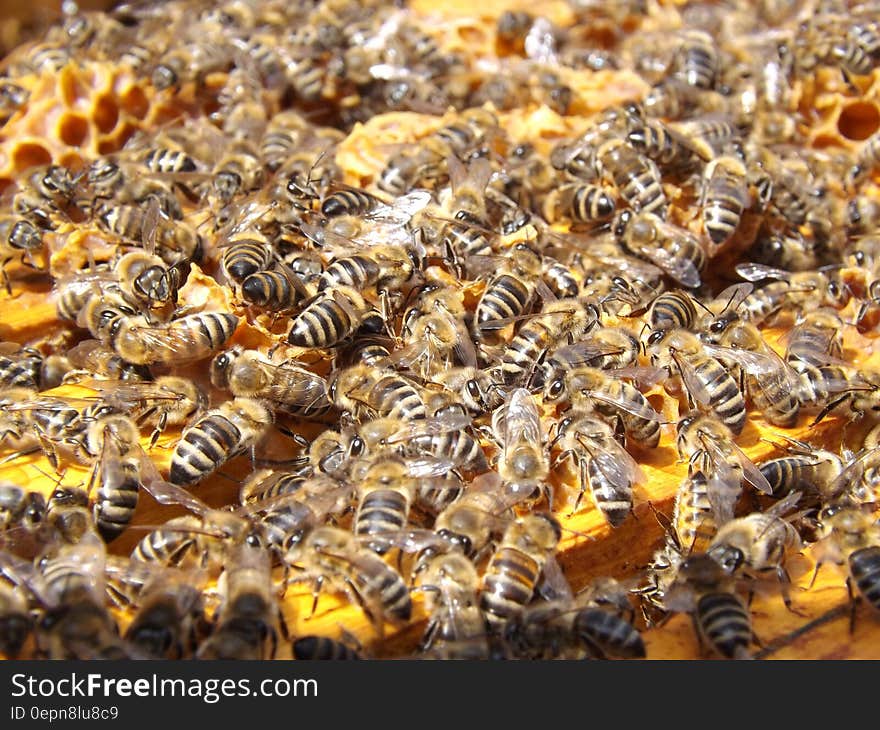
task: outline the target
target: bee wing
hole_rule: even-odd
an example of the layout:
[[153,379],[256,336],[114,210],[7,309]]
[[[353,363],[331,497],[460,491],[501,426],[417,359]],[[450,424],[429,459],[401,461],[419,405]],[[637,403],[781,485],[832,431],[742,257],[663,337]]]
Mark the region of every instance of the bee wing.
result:
[[798,377],[791,367],[774,352],[758,352],[736,348],[732,348],[705,343],[703,347],[706,353],[714,357],[730,360],[746,369],[747,374],[756,375],[772,375],[781,379],[787,387],[794,389],[798,386]]
[[[762,493],[767,494],[772,494],[772,488],[768,481],[753,462],[733,441],[724,444],[726,448],[732,452],[743,471],[743,478]],[[709,453],[717,469],[722,465],[727,464],[728,459],[720,445],[713,438],[705,438],[701,440],[703,445]]]
[[630,454],[613,439],[604,439],[601,444],[591,439],[584,439],[584,445],[591,454],[593,462],[596,466],[614,487],[628,488],[637,483],[642,483],[646,480],[644,473]]
[[639,252],[654,263],[666,273],[686,288],[698,288],[701,284],[700,272],[691,260],[687,259],[674,257],[662,248],[645,246],[638,247]]
[[734,509],[741,493],[741,489],[738,483],[738,479],[729,478],[729,468],[726,472],[722,471],[714,473],[709,479],[707,487],[708,498],[716,522],[719,526],[728,523],[734,516]]
[[366,219],[373,222],[379,222],[391,227],[402,227],[407,225],[414,216],[425,208],[431,202],[432,194],[426,189],[416,189],[397,199],[391,204],[381,204],[367,215]]
[[790,276],[790,272],[785,271],[777,268],[757,263],[740,263],[735,266],[735,270],[739,276],[749,282],[754,282],[767,279],[784,280]]
[[464,412],[456,409],[452,411],[446,411],[427,419],[420,419],[403,423],[398,431],[385,440],[390,444],[399,443],[420,437],[428,437],[462,430],[471,425],[471,418]]
[[541,569],[541,575],[537,587],[538,591],[544,599],[550,601],[559,600],[570,601],[574,600],[574,594],[557,559],[552,555],[548,555]]
[[782,517],[793,509],[797,504],[802,496],[801,492],[794,491],[767,509],[763,514],[773,517]]
[[434,477],[440,477],[447,474],[456,465],[451,460],[429,456],[408,457],[406,463],[409,475],[420,480],[419,486],[437,489],[452,489],[457,487],[449,482],[441,479],[434,481]]
[[555,359],[563,362],[570,363],[575,366],[589,363],[594,359],[608,355],[618,354],[622,352],[620,349],[609,349],[608,345],[603,343],[587,339],[573,344],[556,348],[547,359],[551,361]]
[[258,363],[269,377],[269,384],[265,397],[275,402],[291,405],[304,406],[310,406],[323,401],[327,401],[327,385],[324,379],[308,370],[285,364]]
[[719,303],[724,302],[724,308],[721,312],[736,311],[742,303],[754,290],[754,285],[748,281],[731,285],[720,292],[713,300]]
[[[203,350],[203,344],[198,341],[192,331],[198,331],[197,327],[183,326],[182,323],[189,318],[185,317],[163,325],[153,326],[147,323],[145,319],[141,318],[142,324],[133,325],[133,330],[137,335],[147,353],[163,353],[174,352],[175,362],[182,363],[192,361],[193,357],[187,357],[187,353],[191,352],[195,349],[200,354]],[[190,315],[196,317],[200,315]],[[199,359],[200,355],[194,359]]]
[[673,359],[677,366],[683,383],[689,394],[696,402],[705,407],[711,406],[712,401],[712,397],[697,375],[695,369],[686,357],[682,357],[677,353],[671,353]]
[[618,377],[631,379],[639,387],[649,388],[660,383],[665,381],[668,377],[668,373],[664,368],[660,368],[648,366],[628,366],[630,367],[617,368],[609,372]]
[[647,400],[637,401],[629,400],[620,396],[607,394],[597,390],[590,390],[586,396],[591,399],[606,403],[645,420],[663,422],[664,420],[663,416],[654,410],[650,405]]
[[188,491],[166,481],[153,479],[145,479],[143,485],[146,491],[150,493],[157,502],[164,505],[181,505],[198,515],[203,516],[211,511],[210,507]]
[[51,600],[41,575],[32,562],[23,559],[5,550],[0,550],[0,576],[10,581],[16,585],[24,587],[42,603],[47,606],[52,606],[56,603]]
[[[499,432],[504,434],[504,444],[511,444],[519,440],[534,444],[542,444],[539,412],[528,390],[521,387],[513,390],[509,397],[504,413],[503,429]],[[493,422],[493,429],[498,431]],[[495,416],[501,411],[495,411]]]

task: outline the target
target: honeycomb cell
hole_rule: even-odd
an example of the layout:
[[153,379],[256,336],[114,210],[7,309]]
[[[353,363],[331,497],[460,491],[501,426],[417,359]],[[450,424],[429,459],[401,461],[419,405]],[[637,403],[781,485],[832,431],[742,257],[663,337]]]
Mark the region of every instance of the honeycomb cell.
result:
[[880,111],[875,104],[864,102],[855,102],[844,106],[840,113],[837,124],[840,134],[847,139],[859,141],[866,139],[880,128]]
[[74,106],[77,100],[88,97],[90,92],[88,88],[81,82],[75,67],[68,65],[59,72],[58,77],[58,88],[62,102],[67,106]]
[[79,147],[84,143],[88,136],[90,130],[88,121],[82,115],[69,113],[62,116],[59,121],[57,131],[59,139],[69,146],[74,147]]
[[82,169],[85,167],[85,163],[81,155],[74,151],[70,151],[61,154],[57,161],[60,164],[74,171]]
[[110,133],[115,127],[119,118],[119,108],[114,97],[107,95],[101,95],[94,100],[92,111],[92,119],[98,129],[102,133]]
[[13,167],[19,172],[36,166],[45,165],[52,162],[52,156],[49,150],[44,146],[37,142],[21,142],[14,146],[12,154]]
[[837,136],[826,132],[824,133],[817,134],[813,141],[812,146],[816,149],[824,149],[830,147],[837,147],[841,146],[841,139]]
[[141,88],[137,86],[132,86],[124,91],[120,96],[120,103],[122,108],[125,112],[138,119],[142,120],[147,116],[150,106],[149,101]]

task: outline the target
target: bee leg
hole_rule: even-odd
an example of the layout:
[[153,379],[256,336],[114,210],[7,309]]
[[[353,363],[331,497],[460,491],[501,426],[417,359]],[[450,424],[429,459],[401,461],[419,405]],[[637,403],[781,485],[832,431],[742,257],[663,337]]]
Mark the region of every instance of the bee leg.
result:
[[431,620],[428,624],[424,634],[419,644],[419,651],[423,652],[428,650],[433,644],[435,636],[439,627],[438,621]]
[[580,459],[578,464],[579,468],[579,493],[571,512],[570,512],[569,517],[573,516],[578,511],[580,504],[589,485],[589,479],[587,470],[588,464],[586,459]]
[[857,603],[857,599],[853,592],[852,586],[851,577],[847,577],[846,584],[850,605],[850,609],[849,632],[851,636],[854,633],[855,627]]
[[155,446],[158,439],[166,427],[168,414],[163,411],[160,416],[154,429],[151,434],[149,449],[151,449]]
[[817,578],[820,569],[822,564],[821,562],[817,562],[814,570],[813,575],[809,584],[805,590],[811,590]]
[[782,598],[785,606],[788,611],[806,619],[809,615],[800,611],[793,606],[790,593],[791,579],[789,573],[781,564],[776,570],[778,579],[780,581]]
[[0,277],[2,277],[2,281],[8,295],[11,296],[12,294],[12,289],[10,280],[6,271],[5,265],[9,262],[5,261],[0,264]]
[[839,405],[852,397],[850,393],[848,393],[826,405],[815,418],[813,422],[809,425],[814,426],[820,422],[832,411]]
[[310,619],[314,616],[316,611],[320,594],[324,579],[324,576],[320,575],[322,576],[318,576],[315,582],[315,587],[313,591],[313,600],[310,613],[307,618]]
[[289,640],[291,636],[288,625],[284,616],[283,611],[279,608],[277,614],[278,622],[281,632],[282,637],[285,641]]
[[[706,646],[704,642],[702,633],[700,629],[699,624],[695,615],[691,613],[691,620],[694,632],[697,638],[700,656],[705,656],[706,652]],[[667,620],[671,614],[667,614]]]

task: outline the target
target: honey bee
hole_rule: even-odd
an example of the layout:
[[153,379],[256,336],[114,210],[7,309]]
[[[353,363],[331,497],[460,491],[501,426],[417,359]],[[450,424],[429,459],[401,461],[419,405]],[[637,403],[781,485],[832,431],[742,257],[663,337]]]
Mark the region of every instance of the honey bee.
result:
[[541,256],[526,244],[517,244],[504,261],[501,272],[490,279],[478,303],[475,318],[475,325],[478,335],[484,336],[523,314],[531,304],[540,281],[541,267]]
[[92,514],[89,508],[89,495],[87,491],[78,487],[56,486],[47,501],[46,516],[47,523],[61,542],[71,545],[78,544],[84,541],[88,542],[90,538],[98,538]]
[[656,265],[683,286],[693,288],[700,286],[701,282],[700,275],[707,263],[707,255],[700,241],[687,230],[666,222],[656,215],[646,211],[634,214],[630,211],[623,211],[618,218],[615,227],[615,233],[629,252]]
[[702,647],[707,645],[711,650],[728,659],[748,659],[748,647],[755,638],[748,609],[735,591],[735,580],[728,576],[717,562],[710,555],[699,553],[685,558],[678,569],[676,577],[665,598],[665,603],[668,610],[690,613]]
[[773,318],[779,313],[785,310],[791,311],[808,310],[826,306],[837,309],[843,308],[850,299],[848,289],[835,279],[820,271],[811,271],[792,273],[771,267],[753,263],[736,265],[737,274],[749,281],[773,280],[762,287],[756,289],[743,300],[739,309],[742,317],[758,326]]
[[[536,385],[544,385],[568,372],[584,366],[594,367],[605,370],[621,370],[625,372],[627,367],[637,365],[642,346],[636,334],[626,327],[601,327],[594,329],[583,339],[571,345],[566,345],[553,349],[547,356],[541,367],[542,375],[534,381]],[[649,375],[649,371],[645,369],[642,377]]]
[[611,426],[604,420],[586,415],[567,416],[559,422],[556,437],[550,447],[558,445],[561,449],[553,464],[554,468],[566,460],[572,460],[578,477],[579,493],[571,512],[576,513],[584,495],[588,490],[597,508],[612,527],[618,527],[632,510],[634,485],[643,482],[645,478],[637,463],[620,445]]
[[712,113],[702,116],[672,123],[669,124],[679,135],[689,140],[692,147],[699,151],[700,157],[707,162],[731,148],[732,144],[740,139],[741,135],[740,127],[732,117],[723,113]]
[[786,351],[786,360],[791,363],[804,363],[808,366],[819,367],[826,365],[842,363],[843,348],[842,339],[843,323],[836,311],[826,308],[822,308],[804,312],[790,334]]
[[215,471],[232,458],[248,450],[257,444],[275,420],[271,410],[261,402],[251,398],[237,397],[222,404],[218,408],[210,410],[184,430],[172,457],[169,480],[175,485],[184,486],[196,484]]
[[13,114],[27,105],[30,97],[30,91],[22,86],[8,81],[5,81],[0,84],[0,123],[5,124]]
[[714,88],[720,65],[719,57],[715,42],[710,34],[702,30],[689,29],[680,32],[680,44],[674,77],[688,85],[703,89],[710,89]]
[[544,389],[544,402],[570,402],[574,410],[581,412],[597,411],[600,415],[619,419],[628,437],[635,443],[646,448],[654,448],[659,444],[662,416],[654,410],[639,389],[621,378],[628,373],[623,369],[616,378],[614,372],[582,366],[565,373],[561,376],[547,382]]
[[624,614],[632,612],[624,588],[604,584],[617,584],[613,579],[601,579],[574,598],[539,602],[527,607],[520,618],[508,624],[505,639],[517,657],[534,659],[547,658],[579,658],[585,654],[589,658],[644,658],[646,651],[641,635]]
[[412,477],[405,461],[397,456],[386,456],[377,458],[356,474],[360,495],[354,521],[354,532],[356,536],[368,538],[367,547],[381,555],[391,547],[382,538],[383,534],[399,532],[407,523],[411,505],[414,498],[417,485],[416,479]]
[[435,374],[434,381],[457,395],[460,402],[473,417],[489,413],[498,408],[503,403],[503,395],[502,391],[486,370],[466,366],[449,368]]
[[328,396],[337,408],[352,414],[360,421],[363,413],[374,413],[379,416],[395,419],[412,420],[425,419],[428,415],[421,389],[410,379],[396,372],[377,369],[365,363],[334,372],[328,384]]
[[[719,419],[709,416],[691,414],[682,418],[677,425],[677,447],[682,456],[692,459],[702,458],[702,454],[706,455],[705,464],[712,470],[710,476],[716,477],[718,486],[739,491],[743,482],[747,482],[764,494],[771,494],[772,487],[758,468],[736,444],[731,430]],[[715,507],[720,507],[722,503],[718,500]]]
[[523,380],[530,382],[551,343],[570,338],[580,338],[588,330],[599,321],[600,315],[595,304],[574,299],[564,299],[551,302],[546,302],[541,312],[522,326],[502,355],[501,373],[504,383],[511,385]]
[[[863,599],[874,611],[878,610],[878,593],[877,584],[880,573],[880,546],[878,542],[877,526],[872,516],[845,500],[828,506],[820,513],[819,518],[823,529],[822,550],[816,570],[825,562],[831,561],[839,565],[847,564],[847,587],[852,601],[856,595]],[[851,616],[851,628],[854,621],[854,612]]]
[[696,335],[681,329],[674,329],[667,332],[658,331],[659,337],[651,337],[651,360],[654,365],[667,368],[670,372],[675,371],[681,378],[689,399],[707,412],[714,414],[736,435],[742,432],[746,419],[745,401],[737,383],[716,357],[728,359],[748,369],[756,361],[764,367],[765,359],[755,358],[754,354],[732,348],[725,348],[701,342]]
[[594,223],[609,220],[616,210],[617,205],[612,195],[603,187],[592,184],[572,184],[554,190],[545,200],[544,210],[547,220],[552,223],[560,222],[569,219],[575,224],[582,223]]
[[276,364],[257,351],[234,348],[215,356],[211,364],[211,379],[214,386],[228,390],[237,397],[261,398],[272,402],[282,410],[304,417],[319,415],[327,411],[330,405],[327,395],[327,384],[323,378],[290,362]]
[[149,308],[176,305],[178,292],[188,273],[190,264],[187,260],[169,267],[160,257],[142,252],[131,252],[124,255],[116,262],[115,273],[124,291],[135,301]]
[[675,130],[656,119],[647,119],[629,132],[626,139],[635,150],[652,160],[663,170],[670,173],[680,173],[685,172],[693,166],[699,159],[698,152],[691,144],[688,139],[678,134]]
[[505,404],[492,414],[492,431],[501,446],[496,469],[511,492],[527,498],[537,491],[543,492],[549,489],[546,481],[549,474],[549,461],[538,409],[531,395],[523,388],[517,388],[510,393]]
[[209,629],[199,576],[191,571],[184,572],[166,568],[146,580],[137,599],[137,609],[123,637],[126,642],[148,657],[158,659],[180,659],[192,655],[199,642]]
[[359,660],[363,658],[359,650],[339,641],[334,640],[328,637],[316,635],[308,635],[297,638],[293,643],[292,650],[294,658],[300,660]]
[[93,510],[94,523],[98,532],[105,541],[109,542],[121,535],[132,519],[137,505],[141,483],[145,476],[145,461],[149,458],[139,447],[140,433],[134,421],[126,416],[114,415],[96,419],[89,427],[84,438],[84,447],[96,457],[90,477],[90,492],[93,485],[98,484]]
[[433,557],[422,576],[419,589],[425,593],[427,608],[430,617],[419,647],[428,657],[442,659],[488,659],[490,651],[485,622],[478,600],[479,576],[471,560],[460,553],[448,553]]
[[130,658],[128,650],[119,636],[116,623],[104,604],[104,568],[106,556],[103,544],[97,539],[59,547],[53,555],[46,556],[39,561],[40,575],[48,607],[34,628],[38,655],[51,659],[121,659]]
[[212,189],[218,200],[223,205],[227,204],[237,196],[251,192],[260,188],[264,180],[264,171],[260,160],[259,153],[253,143],[247,140],[239,140],[230,150],[217,160],[212,169]]
[[230,61],[230,50],[223,44],[214,43],[209,39],[191,41],[180,47],[171,49],[162,55],[153,69],[150,78],[153,85],[157,91],[166,91],[176,89],[189,82],[201,82],[208,74],[225,70]]
[[305,307],[293,320],[286,340],[291,344],[305,348],[323,348],[334,347],[354,333],[364,320],[368,310],[367,303],[358,291],[350,287],[341,286],[331,290],[326,290]]
[[215,627],[210,636],[200,644],[196,656],[200,659],[243,659],[258,660],[273,659],[276,653],[279,635],[287,639],[287,629],[272,582],[270,562],[266,553],[251,546],[243,545],[233,549],[217,584],[221,600],[215,619]]
[[861,143],[856,163],[853,167],[850,173],[850,182],[855,183],[872,172],[880,160],[880,133],[876,132]]
[[221,259],[221,267],[227,279],[241,285],[247,278],[259,272],[267,270],[275,260],[275,251],[266,238],[255,229],[248,228],[235,232],[230,232],[226,240]]
[[479,603],[491,633],[503,634],[506,624],[519,617],[532,598],[548,564],[555,561],[553,556],[561,536],[561,528],[555,518],[546,513],[531,513],[510,523],[489,562],[481,579],[479,590]]
[[272,312],[281,312],[292,309],[301,298],[311,298],[311,291],[294,271],[283,263],[277,263],[272,270],[258,271],[248,276],[241,283],[241,293],[244,300],[251,304]]
[[764,512],[754,512],[743,517],[735,518],[720,526],[706,553],[719,563],[723,570],[730,575],[741,573],[751,578],[758,578],[762,574],[772,570],[783,587],[785,603],[789,603],[787,587],[791,580],[784,566],[786,553],[801,548],[801,541],[797,529],[782,516],[799,500],[799,495],[793,495],[777,503]]
[[706,166],[703,173],[703,186],[700,205],[704,228],[709,238],[716,247],[721,246],[731,239],[739,228],[744,210],[749,206],[749,196],[746,181],[746,167],[736,156],[727,155],[713,159]]
[[38,228],[27,218],[16,216],[0,216],[0,274],[8,294],[12,293],[11,284],[6,269],[9,264],[17,259],[24,263],[28,263],[34,268],[38,268],[33,261],[33,255],[43,247],[43,238]]
[[761,472],[770,485],[771,495],[776,499],[781,499],[796,493],[800,498],[801,504],[823,501],[831,495],[831,486],[844,470],[844,463],[840,456],[824,449],[817,449],[803,442],[792,441],[787,455],[765,461],[758,465]]
[[741,380],[753,403],[770,423],[783,427],[791,427],[796,423],[800,408],[798,397],[800,383],[798,375],[766,342],[758,329],[752,323],[735,321],[729,327],[722,316],[709,327],[710,334],[716,335],[720,329],[719,343],[723,346],[753,353],[759,357],[750,358],[755,361],[742,374]]
[[666,331],[674,329],[680,329],[691,330],[697,319],[697,314],[694,297],[682,290],[673,290],[667,292],[663,292],[656,296],[651,303],[648,315],[648,324],[652,333],[659,331]]
[[320,210],[325,217],[330,218],[346,215],[358,216],[372,212],[381,204],[381,200],[370,194],[357,188],[345,188],[332,193],[324,198],[321,204]]
[[150,205],[145,209],[137,205],[117,204],[108,207],[99,214],[98,222],[111,233],[121,238],[139,245],[144,241],[153,241],[155,248],[155,252],[170,266],[186,260],[196,261],[201,257],[202,239],[185,221],[171,219],[161,213],[157,202],[151,213]]
[[661,183],[661,176],[654,163],[640,155],[628,142],[618,139],[612,139],[602,144],[597,150],[595,156],[596,168],[600,176],[614,184],[619,193],[636,212],[653,213],[661,219],[665,216],[667,201]]
[[[284,560],[293,568],[301,568],[301,574],[289,580],[290,583],[315,580],[318,592],[326,584],[348,596],[351,602],[359,604],[381,635],[384,621],[390,621],[399,625],[408,621],[412,613],[412,601],[406,583],[396,571],[373,552],[360,547],[355,536],[345,530],[328,526],[321,526],[309,533],[303,541],[290,550]],[[316,592],[313,610],[319,596]]]
[[36,390],[41,385],[42,375],[43,356],[39,351],[32,348],[20,348],[14,347],[9,350],[7,354],[0,354],[0,389],[21,388]]

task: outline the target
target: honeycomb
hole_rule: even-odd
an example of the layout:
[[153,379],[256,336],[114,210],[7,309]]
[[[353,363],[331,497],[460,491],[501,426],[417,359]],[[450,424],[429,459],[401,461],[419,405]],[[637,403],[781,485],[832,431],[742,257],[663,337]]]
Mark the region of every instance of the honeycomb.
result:
[[[690,175],[663,172],[668,224],[695,237],[712,256],[691,292],[707,302],[739,278],[733,267],[746,261],[777,269],[771,280],[812,271],[839,272],[849,297],[836,313],[841,322],[840,352],[829,361],[854,369],[861,390],[877,390],[874,273],[849,263],[863,241],[875,241],[880,213],[880,98],[880,27],[868,20],[841,21],[847,4],[805,25],[809,4],[745,3],[734,12],[678,0],[598,3],[589,0],[469,3],[414,0],[399,10],[368,2],[324,1],[307,13],[276,2],[172,2],[167,5],[167,30],[150,42],[158,17],[149,5],[108,14],[83,12],[11,51],[3,63],[4,79],[27,91],[27,101],[6,111],[0,133],[0,185],[11,207],[33,172],[55,164],[70,170],[74,194],[42,232],[41,250],[4,261],[12,293],[0,293],[8,312],[0,326],[6,353],[28,345],[47,357],[69,351],[91,337],[82,318],[60,319],[55,305],[64,282],[115,266],[124,251],[161,249],[159,228],[122,235],[75,196],[92,194],[88,174],[97,159],[138,161],[155,145],[193,157],[198,170],[158,172],[182,210],[178,218],[139,200],[136,205],[163,225],[184,227],[202,242],[198,255],[164,261],[187,264],[178,297],[189,313],[226,312],[239,318],[234,333],[211,354],[233,347],[269,353],[331,382],[337,366],[334,348],[295,348],[285,335],[307,302],[273,312],[251,304],[228,278],[221,261],[228,239],[256,224],[268,231],[282,208],[276,183],[291,170],[265,168],[265,181],[223,206],[216,203],[212,181],[227,146],[260,139],[291,110],[310,132],[296,139],[307,165],[291,168],[320,190],[279,230],[330,267],[334,243],[323,249],[316,236],[329,225],[320,208],[332,190],[363,190],[393,203],[381,179],[400,152],[416,155],[476,107],[494,115],[498,128],[483,150],[459,163],[474,170],[482,159],[502,168],[518,147],[529,143],[538,159],[549,160],[560,146],[586,136],[604,112],[647,101],[680,64],[680,39],[701,28],[724,56],[711,87],[684,96],[698,111],[655,116],[692,143],[701,136],[686,124],[696,118],[737,126],[748,155],[767,149],[820,189],[803,197],[821,200],[799,221],[749,205],[734,235],[715,248],[706,242],[699,188]],[[640,388],[662,424],[658,448],[625,442],[641,471],[630,516],[613,529],[587,496],[578,504],[578,474],[550,443],[565,414],[533,388],[550,461],[546,498],[515,505],[518,517],[551,509],[562,530],[554,555],[572,592],[610,575],[629,587],[641,586],[668,536],[678,492],[691,467],[676,449],[676,423],[690,411],[687,392],[673,378]],[[817,538],[821,520],[807,509],[796,515],[804,546],[787,554],[793,612],[782,602],[778,583],[760,576],[749,609],[754,631],[750,654],[777,658],[876,658],[880,645],[877,618],[864,606],[853,634],[844,625],[849,612],[845,566],[823,565],[830,541]],[[368,657],[418,656],[432,603],[414,590],[412,616],[405,622],[373,620],[341,590],[322,592],[317,610],[306,587],[294,583],[277,596],[290,636],[327,636],[357,646]],[[810,453],[828,449],[853,463],[877,414],[815,409],[788,428],[770,424],[753,402],[735,444],[755,465],[790,452],[795,439]],[[94,477],[96,460],[65,457],[56,469],[47,449],[22,447],[10,430],[3,435],[0,480],[50,494],[60,485],[86,485]],[[531,208],[533,224],[493,238],[493,256],[526,242],[567,241],[587,258],[618,218],[586,231],[544,202]],[[648,658],[693,658],[705,654],[686,611],[669,610],[669,620],[636,619]],[[483,271],[464,280],[446,251],[428,241],[423,276],[456,292],[468,317],[473,317],[492,275]],[[191,488],[198,499],[220,510],[236,506],[239,486],[257,467],[241,454]],[[127,557],[149,527],[192,511],[161,503],[142,488],[132,525],[106,545],[110,557]],[[649,297],[603,311],[603,327],[626,326],[642,337],[651,298],[663,289],[689,288],[668,262],[655,260],[656,287]],[[205,390],[214,409],[230,398],[212,382],[207,356],[192,362],[149,364],[150,378],[180,374]],[[166,480],[182,434],[179,424],[163,430],[154,443],[148,428],[141,428],[141,447]],[[102,380],[68,380],[39,394],[83,407],[113,388]],[[344,429],[354,416],[333,410],[326,420],[277,417],[280,425],[311,441],[327,429]],[[787,310],[760,329],[767,346],[784,357],[801,313]],[[481,415],[476,432],[493,474],[504,455],[489,414]],[[778,44],[799,71],[784,79],[760,77],[761,59]],[[300,454],[279,428],[260,443],[260,459],[283,461]],[[456,191],[450,159],[445,173],[418,188],[435,186],[430,204],[446,211]],[[790,262],[758,244],[789,236],[805,249]],[[1,547],[22,556],[59,549],[56,541],[20,547],[13,529]],[[736,514],[767,509],[772,502],[746,488]],[[876,45],[854,56],[851,25],[872,34]],[[215,618],[222,613],[221,591],[213,574],[204,591]],[[353,47],[377,50],[383,63],[358,68]],[[504,18],[525,13],[526,30],[519,35],[500,32]],[[110,607],[120,633],[130,626],[136,607]],[[215,60],[210,42],[229,35],[235,50]],[[395,346],[404,337],[403,308],[389,324]],[[538,315],[526,312],[508,322],[502,340]],[[69,31],[81,17],[94,33],[80,43]],[[343,19],[372,13],[378,20],[341,30]],[[143,64],[121,55],[127,44],[144,50]],[[477,348],[486,365],[499,359],[488,344]],[[412,561],[412,554],[392,550],[384,562]],[[35,408],[11,395],[11,414]],[[851,168],[864,157],[869,168],[854,182]],[[850,203],[857,193],[865,214],[855,221]],[[430,530],[431,519],[420,513],[412,528]],[[640,203],[626,202],[618,189],[617,204],[638,213]],[[418,287],[407,287],[397,307],[418,295]],[[636,363],[646,369],[652,364],[645,346]],[[179,78],[168,86],[161,75],[169,67]],[[585,273],[578,276],[583,291],[596,283]],[[290,642],[283,642],[277,657],[290,656]],[[342,513],[337,524],[349,528],[352,516]],[[285,39],[273,57],[274,35]],[[381,297],[364,294],[378,309]]]

